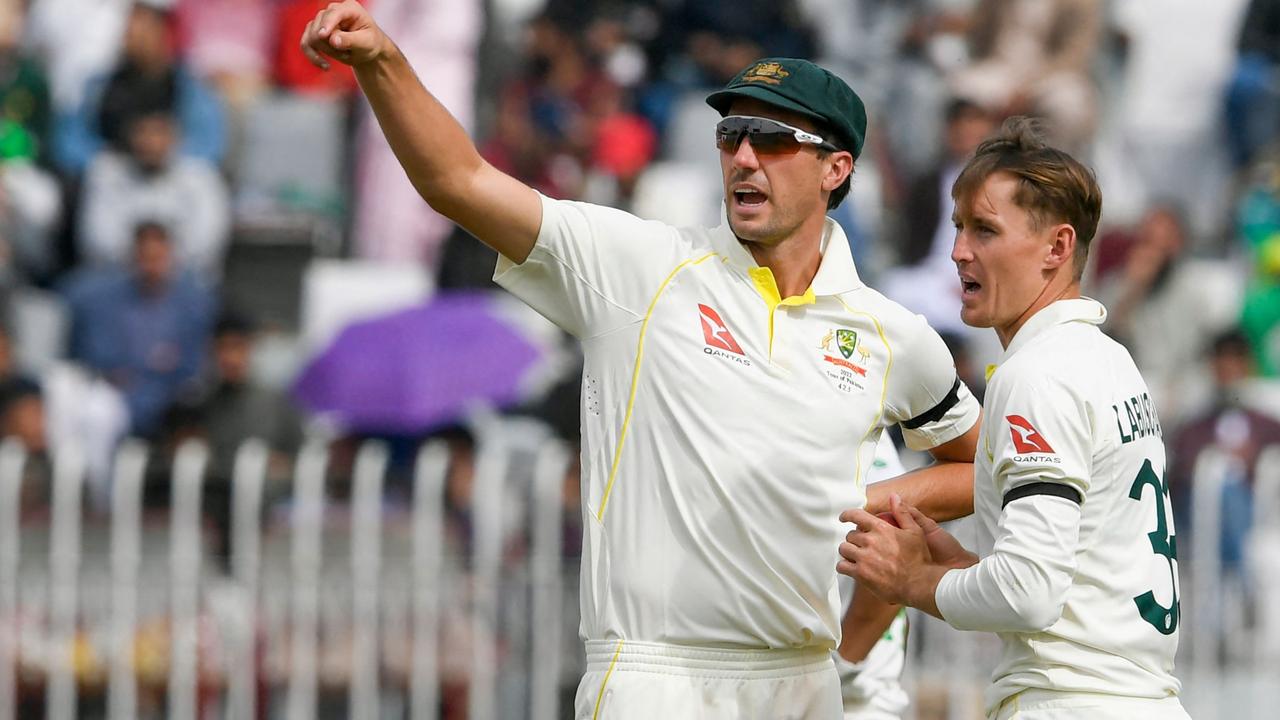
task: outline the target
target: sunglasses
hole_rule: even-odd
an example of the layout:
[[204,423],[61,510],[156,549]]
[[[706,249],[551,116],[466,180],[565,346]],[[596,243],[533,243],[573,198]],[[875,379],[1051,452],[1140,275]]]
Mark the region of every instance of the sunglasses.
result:
[[716,145],[721,151],[736,152],[744,138],[749,138],[753,149],[761,153],[796,153],[802,145],[813,145],[824,150],[835,152],[838,148],[817,135],[769,118],[744,116],[726,116],[716,125]]

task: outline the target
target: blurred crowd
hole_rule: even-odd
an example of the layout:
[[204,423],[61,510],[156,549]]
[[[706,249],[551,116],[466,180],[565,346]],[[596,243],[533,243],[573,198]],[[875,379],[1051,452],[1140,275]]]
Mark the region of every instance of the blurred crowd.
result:
[[[470,131],[487,160],[550,196],[590,200],[679,224],[717,224],[721,187],[705,95],[760,55],[811,57],[846,78],[865,100],[870,115],[868,143],[856,166],[851,200],[833,213],[846,230],[862,277],[943,331],[965,380],[980,394],[986,365],[999,357],[994,335],[960,324],[949,188],[969,152],[1009,114],[1041,115],[1057,143],[1085,158],[1098,174],[1106,202],[1084,289],[1111,310],[1106,330],[1130,349],[1152,390],[1171,458],[1168,479],[1185,533],[1198,451],[1212,444],[1240,459],[1244,503],[1260,452],[1280,437],[1280,132],[1280,0],[489,0],[367,0],[428,86]],[[213,449],[210,488],[226,487],[236,446],[247,437],[264,437],[274,449],[273,478],[288,477],[288,459],[320,418],[292,382],[322,349],[306,338],[308,266],[319,260],[413,270],[440,294],[489,289],[494,255],[421,203],[409,185],[345,69],[317,70],[296,49],[303,26],[324,3],[313,0],[0,0],[0,432],[21,438],[33,454],[23,492],[32,508],[47,501],[48,453],[73,443],[89,454],[91,508],[104,511],[113,450],[130,435],[151,440],[162,462],[184,438],[205,438]],[[579,379],[570,361],[538,393],[505,401],[576,443]],[[405,449],[434,434],[465,450],[470,438],[447,422],[416,427],[339,426],[337,452],[366,436],[390,437]],[[466,529],[467,473],[460,469],[449,507]]]

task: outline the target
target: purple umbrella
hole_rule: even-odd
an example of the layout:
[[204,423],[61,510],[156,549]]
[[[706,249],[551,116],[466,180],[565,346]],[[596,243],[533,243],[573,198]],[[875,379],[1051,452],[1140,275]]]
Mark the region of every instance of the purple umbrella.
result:
[[303,370],[292,391],[301,405],[312,412],[330,414],[348,429],[398,433],[422,432],[460,420],[471,405],[480,402],[503,408],[521,401],[548,353],[502,313],[494,296],[482,293],[439,294],[425,305],[349,325]]

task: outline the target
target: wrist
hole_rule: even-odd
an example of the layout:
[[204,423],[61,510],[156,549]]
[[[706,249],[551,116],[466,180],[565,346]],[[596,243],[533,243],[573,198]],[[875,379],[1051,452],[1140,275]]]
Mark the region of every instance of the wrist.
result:
[[953,568],[947,565],[935,564],[931,563],[922,567],[918,576],[910,585],[909,592],[906,602],[910,606],[937,616],[938,612],[935,598],[936,590],[943,576]]

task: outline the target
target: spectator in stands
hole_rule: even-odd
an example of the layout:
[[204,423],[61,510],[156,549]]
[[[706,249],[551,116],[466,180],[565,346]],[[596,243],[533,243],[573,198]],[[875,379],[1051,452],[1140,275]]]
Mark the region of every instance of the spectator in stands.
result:
[[915,312],[923,314],[933,327],[965,334],[969,329],[960,322],[960,300],[955,265],[950,256],[955,234],[951,188],[965,161],[977,146],[995,127],[992,115],[975,103],[964,99],[953,99],[946,108],[943,154],[929,171],[911,182],[902,207],[903,243],[898,247],[900,267],[885,274],[881,284],[887,296]]
[[180,392],[196,380],[206,351],[215,302],[209,288],[198,276],[184,268],[177,258],[166,224],[146,220],[135,227],[132,263],[129,267],[85,271],[69,279],[64,290],[71,315],[70,356],[103,375],[123,392],[130,414],[133,433],[149,437],[159,429],[161,417]]
[[83,108],[92,81],[108,72],[116,61],[131,3],[126,0],[106,2],[99,0],[33,0],[25,3],[11,2],[10,5],[25,5],[27,9],[23,30],[23,44],[35,50],[47,70],[57,124],[69,123],[79,125],[81,121],[75,117]]
[[[1208,352],[1214,386],[1214,397],[1211,405],[1204,411],[1189,420],[1168,437],[1167,446],[1170,452],[1169,490],[1179,522],[1179,535],[1190,530],[1191,524],[1183,521],[1193,510],[1191,501],[1196,463],[1201,451],[1212,445],[1231,453],[1238,459],[1248,485],[1257,470],[1257,463],[1262,449],[1280,442],[1280,418],[1265,414],[1245,403],[1245,393],[1251,381],[1257,378],[1252,351],[1247,337],[1239,329],[1231,329],[1215,337]],[[1231,519],[1230,524],[1242,521],[1239,517]]]
[[23,511],[47,508],[50,498],[51,464],[49,458],[46,430],[44,398],[39,384],[26,378],[13,376],[0,380],[0,438],[14,438],[21,442],[27,453],[19,493],[19,506]]
[[290,458],[300,447],[302,434],[300,417],[290,401],[283,393],[263,385],[253,377],[251,363],[257,328],[248,317],[234,312],[224,312],[215,323],[212,341],[211,373],[205,386],[191,405],[195,412],[196,421],[211,447],[211,477],[230,483],[236,451],[246,440],[255,438],[265,441],[273,452],[268,476],[278,480],[286,479],[291,473]]
[[122,264],[128,260],[133,230],[143,219],[164,221],[171,230],[175,253],[182,266],[204,273],[210,279],[221,275],[230,222],[228,191],[216,168],[205,159],[176,155],[177,127],[174,117],[161,111],[136,115],[129,123],[127,152],[106,151],[96,157],[85,178],[79,226],[79,247],[82,257],[94,265]]
[[1198,0],[1166,0],[1156,3],[1113,3],[1115,27],[1124,49],[1122,73],[1115,97],[1114,130],[1118,144],[1098,152],[1098,171],[1107,190],[1112,222],[1132,223],[1156,199],[1175,199],[1185,210],[1196,240],[1218,240],[1226,206],[1227,154],[1223,139],[1222,102],[1234,60],[1237,28],[1245,0],[1202,2]]
[[0,381],[0,437],[20,440],[29,453],[41,453],[47,450],[43,402],[39,385],[33,381],[22,377],[9,377]]
[[121,58],[115,67],[106,77],[92,81],[78,110],[59,123],[55,149],[57,162],[64,171],[73,174],[82,171],[103,147],[125,153],[131,148],[134,121],[138,115],[167,114],[175,119],[176,152],[186,157],[199,158],[214,166],[221,162],[225,149],[225,130],[220,100],[178,58],[174,16],[164,0],[140,0],[134,3],[127,19]]
[[[271,76],[277,86],[292,92],[343,96],[350,95],[356,88],[354,73],[348,68],[335,68],[326,73],[298,56],[296,39],[314,17],[319,6],[324,4],[323,0],[282,0],[275,4],[274,32],[271,41],[272,63]],[[205,0],[191,0],[191,5],[203,5]]]
[[698,89],[722,85],[753,60],[763,55],[806,58],[814,56],[815,42],[812,29],[803,23],[797,0],[746,0],[729,4],[718,0],[684,0],[680,2],[663,3],[663,28],[656,39],[661,52],[668,54],[667,74],[679,84]]
[[291,478],[293,458],[301,444],[301,423],[289,400],[281,393],[258,383],[251,375],[251,361],[255,332],[254,324],[246,317],[235,312],[224,312],[217,320],[213,333],[208,377],[204,384],[173,404],[165,412],[158,454],[160,477],[166,477],[177,450],[185,440],[194,439],[207,442],[210,452],[202,509],[217,531],[214,540],[215,555],[225,560],[230,558],[232,504],[235,460],[238,450],[247,440],[256,439],[266,442],[269,452],[266,493],[271,496],[285,489]]
[[31,157],[4,155],[9,148],[4,146],[5,139],[0,137],[0,284],[7,282],[40,282],[46,280],[54,269],[54,233],[61,219],[62,193],[56,178],[36,164]]
[[44,159],[48,152],[52,113],[50,93],[43,66],[21,45],[25,18],[25,12],[22,3],[7,2],[5,10],[0,10],[0,53],[0,157],[9,160],[20,157],[31,160]]
[[1122,269],[1098,279],[1097,296],[1110,311],[1105,330],[1129,349],[1146,379],[1163,424],[1173,428],[1211,394],[1207,376],[1201,364],[1202,350],[1211,338],[1236,323],[1242,298],[1237,270],[1227,262],[1191,257],[1184,216],[1177,205],[1157,205],[1149,210],[1133,234]]
[[977,400],[981,402],[984,396],[987,381],[985,368],[975,360],[969,341],[965,336],[947,331],[940,331],[940,336],[954,360],[958,378],[968,386]]
[[1238,58],[1227,97],[1226,116],[1232,159],[1237,168],[1245,167],[1255,158],[1260,150],[1275,143],[1280,127],[1280,87],[1276,81],[1280,74],[1280,0],[1251,0],[1239,35]]
[[179,35],[185,48],[185,58],[192,71],[211,84],[230,107],[241,108],[270,87],[270,51],[274,37],[276,4],[268,0],[177,0],[175,11]]
[[979,0],[971,18],[969,40],[971,64],[955,73],[950,80],[956,95],[972,98],[1002,115],[1029,114],[1045,117],[1058,145],[1077,150],[1084,148],[1091,138],[1096,124],[1096,101],[1091,68],[1102,28],[1103,4],[1098,0]]
[[[355,142],[356,170],[353,238],[356,254],[362,258],[392,262],[410,262],[435,270],[443,243],[453,229],[453,224],[422,202],[400,166],[370,111],[362,112]],[[434,68],[428,81],[431,91],[447,105],[464,127],[472,128],[477,67],[477,52],[484,16],[481,0],[379,0],[369,6],[380,25],[397,28],[397,43],[413,66]],[[298,31],[290,35],[282,50],[294,55],[293,62],[306,62],[297,51]],[[335,69],[327,75],[350,75],[350,69]],[[312,18],[323,3],[311,3]]]
[[60,216],[62,194],[55,178],[40,167],[47,161],[52,112],[49,91],[42,66],[21,46],[25,15],[21,3],[7,3],[0,11],[0,282],[43,280],[52,269],[52,231]]

